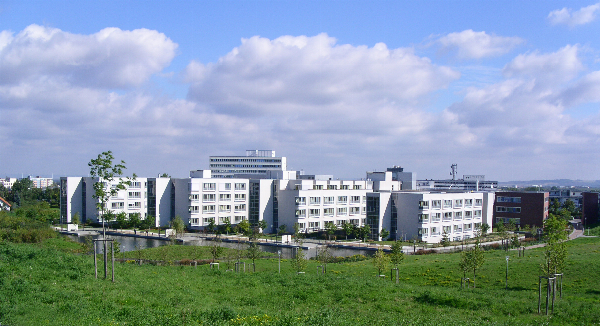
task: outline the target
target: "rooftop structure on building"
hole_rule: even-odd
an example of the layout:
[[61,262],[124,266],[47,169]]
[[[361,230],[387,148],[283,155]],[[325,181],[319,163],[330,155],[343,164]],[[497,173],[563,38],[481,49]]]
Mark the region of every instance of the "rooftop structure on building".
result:
[[209,166],[213,178],[236,178],[242,176],[250,178],[279,178],[283,177],[284,172],[287,168],[286,157],[277,157],[274,150],[247,150],[245,156],[210,156],[209,161]]

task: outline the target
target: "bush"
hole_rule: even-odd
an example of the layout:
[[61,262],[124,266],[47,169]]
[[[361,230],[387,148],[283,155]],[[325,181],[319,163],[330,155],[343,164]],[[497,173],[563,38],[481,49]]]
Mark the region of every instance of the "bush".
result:
[[431,249],[426,250],[420,249],[413,254],[416,255],[424,255],[435,254],[436,252],[435,250]]

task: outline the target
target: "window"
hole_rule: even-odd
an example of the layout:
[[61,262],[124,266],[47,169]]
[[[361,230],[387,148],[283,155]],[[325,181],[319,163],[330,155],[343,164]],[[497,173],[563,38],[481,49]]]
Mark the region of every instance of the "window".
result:
[[433,200],[431,203],[432,208],[435,209],[440,209],[441,207],[441,200]]
[[353,189],[358,190],[362,189],[362,186],[360,185],[355,185],[354,184]]
[[321,190],[323,189],[323,185],[313,185],[313,190]]
[[224,190],[231,190],[231,183],[225,183],[224,186]]
[[141,198],[141,192],[128,192],[128,198]]
[[331,205],[335,204],[335,197],[331,196],[332,197],[326,197],[322,198],[324,199],[324,204],[327,205]]
[[309,212],[309,217],[319,217],[320,215],[320,209],[310,209]]
[[320,226],[319,227],[320,223],[318,221],[316,222],[309,222],[309,228],[313,228],[318,229]]
[[246,190],[246,184],[244,183],[235,183],[235,190]]
[[464,232],[468,232],[472,231],[472,224],[464,224]]
[[451,221],[452,219],[452,212],[444,212],[443,220],[446,221]]
[[212,191],[216,190],[216,184],[214,183],[203,183],[203,190],[208,191]]
[[197,194],[193,194],[189,196],[190,201],[195,201],[195,202],[199,201],[199,195]]
[[141,182],[131,182],[131,185],[128,187],[131,189],[137,189],[141,188]]
[[348,190],[349,189],[349,185],[342,185],[340,186],[341,188],[339,189],[344,190]]
[[465,207],[472,207],[473,205],[473,199],[465,199]]
[[419,201],[419,209],[424,210],[429,209],[429,201]]
[[231,205],[219,205],[219,212],[230,212],[231,210]]
[[334,213],[335,209],[333,208],[325,208],[324,211],[324,216],[334,216]]
[[470,219],[474,216],[473,215],[472,211],[465,211],[464,214],[465,219]]
[[193,214],[198,213],[199,213],[199,206],[189,206],[189,212]]
[[235,194],[235,201],[245,201],[246,199],[246,194]]
[[521,213],[521,207],[513,207],[497,206],[496,208],[496,212],[517,213]]
[[348,220],[350,221],[349,223],[353,225],[358,226],[360,225],[360,223],[359,219],[352,219]]
[[128,203],[128,208],[131,209],[140,209],[141,207],[141,202],[130,202],[132,203]]
[[[231,194],[220,194],[219,196],[219,200],[222,201],[231,201]],[[214,194],[210,194],[213,195],[214,197]]]
[[443,226],[443,232],[447,234],[451,233],[451,226]]
[[203,218],[203,224],[206,225],[210,224],[212,220],[213,222],[214,220],[214,218],[212,217],[208,217]]
[[238,223],[246,219],[245,216],[236,215],[234,218],[235,223]]
[[202,212],[205,213],[214,213],[215,211],[215,205],[204,205],[203,208]]
[[462,220],[463,215],[462,212],[455,212],[454,215],[454,219],[457,220]]
[[431,235],[434,236],[440,235],[440,230],[439,232],[440,228],[438,227],[432,227],[431,230]]
[[498,202],[519,203],[521,203],[521,197],[514,197],[498,196],[496,200]]
[[299,227],[299,229],[305,229],[305,225],[307,224],[304,223],[298,223]]
[[444,200],[443,203],[444,206],[442,207],[447,208],[451,208],[452,206],[452,200]]
[[238,212],[242,211],[246,211],[246,204],[237,204],[239,205],[235,205],[235,211]]
[[482,205],[482,201],[484,200],[480,199],[475,199],[475,207],[481,207]]
[[347,214],[347,207],[340,207],[336,209],[338,210],[337,214],[339,216],[346,216]]
[[463,200],[461,199],[458,199],[454,200],[454,206],[455,208],[459,208],[463,206]]
[[321,197],[310,197],[310,205],[320,205],[321,201]]
[[216,197],[215,194],[203,194],[203,202],[214,202]]
[[418,215],[419,223],[428,223],[429,221],[429,214],[420,214]]
[[360,214],[360,207],[350,207],[350,215],[356,215]]
[[418,234],[423,237],[426,237],[428,234],[428,228],[418,228]]
[[191,225],[196,226],[200,225],[199,224],[199,218],[191,218],[190,221]]
[[431,216],[431,221],[434,222],[440,222],[441,220],[441,213],[433,213]]
[[360,203],[360,196],[351,196],[350,202],[351,204]]
[[338,204],[346,204],[347,202],[347,196],[338,196]]
[[329,190],[337,190],[337,185],[328,185],[327,188]]
[[454,232],[457,233],[462,232],[462,225],[454,225]]
[[474,211],[474,217],[477,218],[481,218],[482,216],[482,212],[481,210],[478,210]]
[[295,197],[295,201],[296,205],[306,205],[306,197]]
[[306,216],[306,209],[297,209],[295,214],[297,218],[305,218]]
[[124,203],[122,202],[113,202],[111,205],[112,209],[123,209],[124,207]]

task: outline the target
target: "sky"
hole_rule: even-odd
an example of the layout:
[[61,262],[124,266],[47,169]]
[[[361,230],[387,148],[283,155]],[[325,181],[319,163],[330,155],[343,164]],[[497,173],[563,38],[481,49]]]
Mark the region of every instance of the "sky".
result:
[[177,177],[188,177],[190,170],[207,169],[209,155],[244,155],[246,149],[268,149],[287,157],[288,169],[313,174],[331,174],[340,179],[364,179],[366,171],[382,171],[396,164],[424,179],[449,178],[451,164],[458,164],[458,174],[485,174],[487,180],[507,181],[562,178],[600,180],[600,1],[266,1],[26,1],[0,0],[0,176],[87,176],[89,160],[110,149],[117,160],[125,160],[128,174],[149,177],[164,173]]

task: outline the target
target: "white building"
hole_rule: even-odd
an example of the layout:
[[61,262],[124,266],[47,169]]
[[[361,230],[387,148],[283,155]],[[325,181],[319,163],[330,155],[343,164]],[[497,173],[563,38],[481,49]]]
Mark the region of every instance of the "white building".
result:
[[38,176],[34,177],[30,176],[27,177],[32,181],[34,187],[37,188],[44,189],[48,187],[54,186],[54,182],[52,178],[45,178]]
[[209,165],[211,172],[212,178],[232,178],[242,176],[246,178],[261,178],[266,177],[270,178],[270,175],[277,176],[274,178],[281,178],[281,173],[287,169],[286,157],[277,157],[274,150],[246,150],[246,156],[210,156],[209,161]]
[[17,178],[11,178],[8,177],[0,179],[0,184],[4,186],[5,188],[9,190],[12,188],[14,184],[17,180]]
[[184,179],[172,179],[173,183],[174,212],[176,216],[180,216],[187,225],[193,229],[202,229],[207,227],[213,220],[216,226],[225,224],[227,220],[232,224],[237,224],[244,220],[248,220],[249,212],[249,179],[227,178],[211,178],[211,170],[201,170],[199,171],[191,171],[190,178]]

